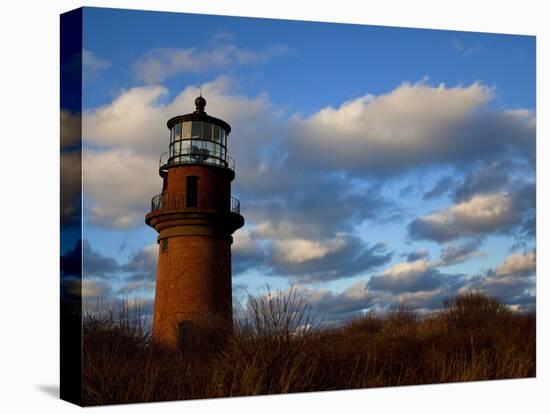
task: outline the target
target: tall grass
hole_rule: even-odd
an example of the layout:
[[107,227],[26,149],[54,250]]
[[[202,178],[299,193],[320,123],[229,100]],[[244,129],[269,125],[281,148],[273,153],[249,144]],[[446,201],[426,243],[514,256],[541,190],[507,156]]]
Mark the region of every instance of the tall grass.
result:
[[84,362],[84,404],[91,405],[315,391],[388,386],[529,377],[535,376],[535,314],[524,315],[512,312],[495,300],[476,293],[457,296],[446,301],[442,310],[423,317],[403,306],[397,307],[382,317],[370,312],[339,327],[321,329],[312,316],[305,300],[293,290],[287,293],[270,292],[265,296],[250,298],[247,306],[236,319],[233,331],[227,330],[222,321],[211,318],[195,325],[178,351],[160,350],[150,346],[149,330],[142,323],[142,317],[123,308],[120,312],[92,312],[85,315],[83,324]]

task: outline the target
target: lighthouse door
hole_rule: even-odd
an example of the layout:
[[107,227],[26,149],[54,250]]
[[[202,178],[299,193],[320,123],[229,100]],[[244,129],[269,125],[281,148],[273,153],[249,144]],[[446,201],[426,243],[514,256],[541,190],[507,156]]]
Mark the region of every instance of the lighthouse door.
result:
[[187,186],[186,199],[186,207],[197,207],[198,197],[198,181],[199,177],[193,176],[188,176],[186,186]]

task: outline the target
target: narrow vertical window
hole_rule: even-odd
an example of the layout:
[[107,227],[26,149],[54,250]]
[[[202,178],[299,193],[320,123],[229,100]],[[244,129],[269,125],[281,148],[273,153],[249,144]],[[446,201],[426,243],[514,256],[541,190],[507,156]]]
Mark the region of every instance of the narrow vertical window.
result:
[[161,240],[161,253],[167,253],[168,251],[168,239],[166,238]]
[[201,138],[202,136],[203,121],[193,121],[192,123],[192,127],[191,134],[192,138]]
[[184,122],[182,125],[182,138],[186,139],[187,138],[191,138],[191,123],[189,120],[188,122]]
[[203,138],[209,140],[213,139],[212,138],[212,124],[205,122],[203,124]]
[[193,176],[188,176],[186,180],[186,185],[187,189],[186,194],[186,203],[187,207],[197,207],[198,201],[198,181],[199,177]]

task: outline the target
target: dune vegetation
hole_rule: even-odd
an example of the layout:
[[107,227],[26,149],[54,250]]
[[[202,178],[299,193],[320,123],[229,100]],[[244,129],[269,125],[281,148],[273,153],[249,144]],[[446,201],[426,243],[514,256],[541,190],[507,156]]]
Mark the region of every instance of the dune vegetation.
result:
[[421,316],[404,306],[400,306],[381,316],[370,311],[338,327],[321,328],[312,315],[306,301],[291,289],[290,293],[250,298],[246,309],[236,317],[232,331],[215,319],[201,321],[187,332],[179,350],[171,351],[151,346],[150,329],[144,324],[142,315],[126,306],[116,311],[86,312],[83,322],[83,405],[95,405],[334,390],[532,377],[536,375],[536,321],[534,313],[522,314],[510,310],[495,299],[476,293],[463,294],[446,300],[440,310]]

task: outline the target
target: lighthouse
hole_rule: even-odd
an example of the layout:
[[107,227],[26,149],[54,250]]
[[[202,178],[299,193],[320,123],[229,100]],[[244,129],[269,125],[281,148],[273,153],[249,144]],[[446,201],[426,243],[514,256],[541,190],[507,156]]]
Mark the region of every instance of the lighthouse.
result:
[[227,153],[228,139],[231,129],[229,123],[205,113],[206,101],[201,95],[195,99],[196,108],[194,112],[173,117],[167,121],[170,137],[169,150],[160,157],[159,173],[163,181],[162,192],[152,198],[150,211],[145,218],[146,224],[154,228],[158,234],[157,241],[159,246],[153,324],[153,343],[172,348],[177,346],[182,335],[198,321],[211,317],[221,319],[226,326],[232,324],[232,300],[231,255],[232,234],[244,225],[244,219],[240,212],[240,202],[231,195],[231,182],[235,179],[234,161]]

